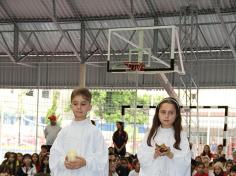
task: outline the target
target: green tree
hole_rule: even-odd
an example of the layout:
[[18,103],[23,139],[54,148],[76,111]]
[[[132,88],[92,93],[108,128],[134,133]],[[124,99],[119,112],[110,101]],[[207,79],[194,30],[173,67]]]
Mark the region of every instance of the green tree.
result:
[[[129,109],[125,109],[125,120],[130,123],[134,123],[135,119],[133,118],[136,118],[136,123],[139,124],[143,124],[147,123],[148,119],[148,117],[149,109],[145,108],[127,108]],[[138,96],[136,101],[135,99],[134,99],[131,105],[131,106],[135,107],[135,105],[138,105],[149,106],[151,102],[151,96],[146,94],[142,96]],[[133,97],[135,98],[137,97],[135,96]]]
[[106,104],[106,99],[105,101],[106,96],[106,92],[104,91],[93,91],[92,94],[93,98],[92,99],[93,110],[95,114],[96,115],[102,119],[104,119],[104,115]]
[[[142,96],[136,96],[136,91],[125,90],[119,91],[112,91],[100,90],[98,91],[92,91],[92,106],[93,106],[92,110],[96,116],[100,118],[100,119],[104,119],[107,122],[115,122],[122,119],[121,115],[121,111],[122,105],[129,105],[133,106],[138,105],[147,105],[145,106],[155,105],[159,102],[162,97],[157,96],[154,97],[150,95],[145,94]],[[128,108],[130,109],[126,109],[125,118],[124,120],[129,123],[133,123],[134,121],[134,117],[136,117],[136,123],[141,124],[145,124],[148,120],[148,115],[149,109],[140,109]],[[68,101],[68,107],[67,105],[64,111],[67,112],[70,110],[70,101]],[[50,112],[55,112],[55,108],[53,104]]]
[[[94,91],[93,94],[93,108],[95,115],[96,115],[101,118],[106,120],[108,122],[114,122],[122,119],[121,114],[121,109],[122,105],[132,105],[130,106],[139,105],[150,105],[151,103],[151,97],[150,95],[146,95],[142,96],[136,98],[136,92],[134,91],[128,91],[123,90],[125,91]],[[148,109],[129,109],[127,110],[126,111],[125,118],[124,120],[129,123],[133,123],[134,122],[134,118],[136,115],[136,122],[142,124],[148,121]]]

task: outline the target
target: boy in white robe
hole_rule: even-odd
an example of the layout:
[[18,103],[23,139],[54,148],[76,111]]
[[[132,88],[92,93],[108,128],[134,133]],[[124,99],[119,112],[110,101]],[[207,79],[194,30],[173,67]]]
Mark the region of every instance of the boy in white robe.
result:
[[53,176],[108,176],[108,150],[101,132],[91,123],[89,119],[86,119],[87,113],[92,109],[91,102],[91,98],[92,96],[89,90],[85,88],[74,89],[71,95],[71,107],[75,118],[70,125],[62,129],[59,133],[51,148],[50,153],[49,164],[51,172]]
[[152,126],[149,132],[145,136],[138,150],[138,158],[140,162],[140,171],[139,176],[190,176],[191,162],[191,153],[189,148],[189,144],[186,133],[182,131],[180,107],[177,101],[170,97],[162,100],[157,107]]

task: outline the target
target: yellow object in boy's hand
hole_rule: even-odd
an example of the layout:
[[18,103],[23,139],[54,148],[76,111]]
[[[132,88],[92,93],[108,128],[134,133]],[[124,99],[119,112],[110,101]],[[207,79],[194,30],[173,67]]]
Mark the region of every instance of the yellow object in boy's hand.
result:
[[74,161],[76,158],[77,154],[76,150],[72,149],[70,150],[69,150],[67,154],[68,160],[69,161]]

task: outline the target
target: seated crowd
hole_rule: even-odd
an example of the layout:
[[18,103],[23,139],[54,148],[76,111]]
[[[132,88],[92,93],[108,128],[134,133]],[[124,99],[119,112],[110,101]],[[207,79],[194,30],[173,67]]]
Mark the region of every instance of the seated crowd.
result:
[[[209,145],[205,145],[202,154],[193,158],[192,157],[191,167],[192,165],[191,174],[193,176],[236,176],[236,152],[235,150],[232,154],[232,158],[230,159],[226,159],[226,157],[224,153],[223,152],[223,145],[218,145],[216,153],[211,153]],[[126,157],[121,157],[115,154],[114,153],[112,147],[110,147],[109,150],[109,176],[138,176],[139,171],[140,169],[140,165],[138,160],[136,156],[126,154]]]
[[49,150],[47,146],[42,144],[40,154],[34,153],[32,155],[27,153],[23,155],[22,153],[7,152],[4,157],[6,159],[1,163],[0,168],[0,176],[48,176],[50,175],[49,162]]
[[202,153],[201,154],[201,155],[195,157],[194,160],[192,157],[191,167],[192,165],[192,176],[236,176],[236,152],[235,150],[232,154],[232,158],[230,159],[226,159],[226,157],[224,153],[223,152],[223,144],[222,146],[221,144],[217,146],[217,151],[216,153],[212,153],[210,149],[209,145],[205,145]]
[[[5,155],[5,160],[1,163],[0,168],[0,176],[50,176],[49,162],[49,148],[45,145],[41,145],[41,151],[39,154],[35,153],[31,154],[24,154],[20,153],[8,152]],[[205,145],[202,154],[192,159],[191,165],[192,167],[192,176],[236,176],[236,150],[232,154],[232,159],[226,159],[225,155],[223,152],[223,146],[218,144],[218,149],[216,153],[211,153],[209,145]],[[124,156],[120,156],[115,154],[113,146],[108,148],[109,154],[109,176],[139,176],[140,165],[137,156],[128,153]]]

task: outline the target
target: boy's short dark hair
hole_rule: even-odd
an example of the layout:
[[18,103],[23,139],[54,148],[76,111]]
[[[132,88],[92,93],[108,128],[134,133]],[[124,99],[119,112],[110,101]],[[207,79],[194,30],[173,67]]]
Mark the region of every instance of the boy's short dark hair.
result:
[[47,145],[41,145],[41,149],[44,149],[42,148],[47,149]]
[[79,96],[81,96],[91,103],[92,95],[90,91],[86,88],[76,88],[78,89],[74,89],[71,94],[71,103],[75,96],[81,95]]

